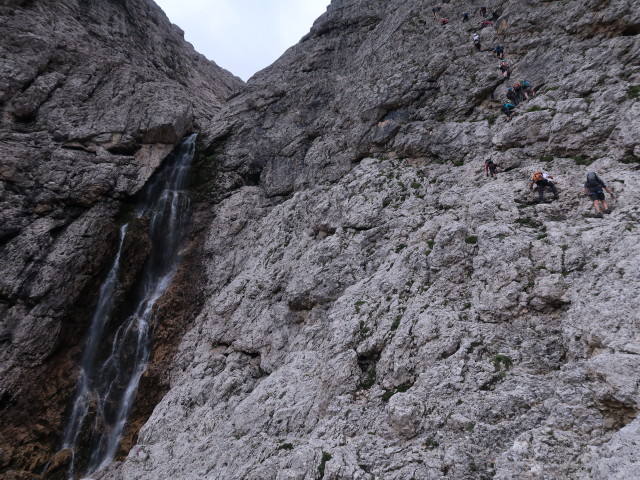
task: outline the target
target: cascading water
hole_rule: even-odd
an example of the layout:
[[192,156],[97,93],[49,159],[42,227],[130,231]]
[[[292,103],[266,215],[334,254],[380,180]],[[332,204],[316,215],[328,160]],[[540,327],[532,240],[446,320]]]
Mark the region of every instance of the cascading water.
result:
[[173,156],[143,190],[136,212],[137,218],[148,217],[151,251],[137,283],[132,312],[116,329],[104,359],[97,357],[104,348],[105,328],[114,312],[122,267],[121,260],[128,224],[121,227],[119,247],[112,266],[100,290],[98,303],[93,318],[82,361],[77,393],[64,435],[62,448],[70,450],[72,456],[67,478],[73,479],[78,472],[78,453],[82,452],[85,473],[89,474],[107,464],[114,458],[131,409],[139,382],[149,360],[154,323],[153,314],[154,305],[168,287],[180,261],[179,247],[187,228],[190,210],[190,200],[185,190],[190,165],[194,155],[196,134],[183,141],[173,152]]

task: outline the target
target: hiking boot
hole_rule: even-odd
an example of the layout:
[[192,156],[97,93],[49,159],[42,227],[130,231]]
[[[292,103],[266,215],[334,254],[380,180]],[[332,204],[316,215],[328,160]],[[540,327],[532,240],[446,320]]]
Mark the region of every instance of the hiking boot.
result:
[[611,210],[609,209],[608,209],[603,213],[607,214],[611,214]]
[[599,218],[603,218],[604,217],[602,213],[599,212],[595,214],[595,217]]

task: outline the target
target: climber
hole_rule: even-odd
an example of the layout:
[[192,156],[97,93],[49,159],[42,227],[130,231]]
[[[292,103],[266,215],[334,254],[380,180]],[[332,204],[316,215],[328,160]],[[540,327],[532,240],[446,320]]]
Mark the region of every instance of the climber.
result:
[[444,17],[441,20],[441,25],[443,25],[443,26],[447,24],[448,23],[448,19]]
[[473,37],[473,43],[475,47],[479,52],[481,48],[481,46],[479,36],[476,32]]
[[513,89],[516,96],[517,102],[518,103],[522,103],[520,102],[524,101],[523,89],[520,83],[521,82],[516,82]]
[[558,192],[556,188],[554,183],[550,180],[554,177],[544,172],[534,172],[530,187],[533,191],[535,184],[535,188],[538,192],[538,203],[542,203],[544,200],[544,190],[546,186],[550,187],[555,199],[558,199]]
[[601,218],[603,217],[603,212],[610,215],[611,211],[605,199],[605,197],[603,190],[610,194],[614,199],[615,196],[610,188],[607,187],[604,182],[599,178],[595,172],[590,172],[587,176],[587,181],[584,185],[584,193],[593,201],[593,205],[597,216]]
[[513,103],[509,102],[505,102],[501,108],[501,110],[507,117],[508,121],[512,120],[511,119],[511,116],[516,106]]
[[486,17],[487,11],[486,7],[485,6],[481,6],[478,11],[479,13],[482,17]]
[[469,13],[466,11],[462,13],[462,22],[468,22],[469,20]]
[[495,53],[497,58],[502,59],[504,58],[504,46],[500,45],[497,45],[492,51]]
[[491,25],[491,22],[487,20],[483,20],[481,23],[481,28],[483,28]]
[[502,73],[504,78],[509,78],[510,76],[510,68],[507,63],[506,60],[503,59],[500,64],[499,67]]
[[515,105],[519,104],[517,96],[512,87],[508,87],[507,90],[506,96],[509,101]]
[[489,176],[492,178],[497,179],[497,165],[491,160],[493,159],[489,159],[485,164],[485,168],[486,176],[489,177]]
[[527,100],[531,97],[535,96],[535,92],[531,84],[528,80],[525,80],[522,84],[522,89],[524,96]]
[[497,21],[497,20],[500,16],[500,14],[494,9],[491,14],[491,19],[492,17],[493,21]]
[[434,20],[437,19],[437,15],[440,10],[441,10],[442,6],[439,4],[440,5],[435,5],[432,9],[434,16]]

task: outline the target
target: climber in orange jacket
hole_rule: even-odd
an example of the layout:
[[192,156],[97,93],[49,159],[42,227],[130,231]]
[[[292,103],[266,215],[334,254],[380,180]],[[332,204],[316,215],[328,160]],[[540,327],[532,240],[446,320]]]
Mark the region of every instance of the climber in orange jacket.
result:
[[554,183],[550,180],[554,177],[544,172],[535,172],[529,187],[533,190],[535,185],[535,188],[538,192],[538,203],[542,203],[544,200],[544,193],[545,187],[549,187],[554,195],[554,199],[558,199],[558,192],[556,188]]

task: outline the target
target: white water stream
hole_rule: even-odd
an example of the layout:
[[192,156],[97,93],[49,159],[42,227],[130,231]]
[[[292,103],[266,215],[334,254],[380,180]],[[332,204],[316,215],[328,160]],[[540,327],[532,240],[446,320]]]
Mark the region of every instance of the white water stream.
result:
[[[64,435],[62,449],[71,449],[72,459],[68,474],[70,480],[80,473],[89,474],[111,462],[115,456],[133,404],[140,379],[147,367],[155,324],[153,316],[155,304],[171,282],[180,261],[179,248],[187,228],[190,210],[190,200],[186,190],[189,169],[194,155],[196,135],[191,135],[179,145],[163,167],[143,190],[136,212],[137,218],[148,217],[151,252],[136,283],[132,312],[116,329],[109,347],[104,345],[106,326],[111,322],[119,286],[118,280],[126,265],[121,265],[121,257],[129,224],[121,226],[119,247],[111,268],[100,289],[98,302],[92,321],[81,364],[81,371],[76,395]],[[88,465],[78,465],[78,458],[88,458]],[[99,358],[99,353],[107,351],[106,358]]]

